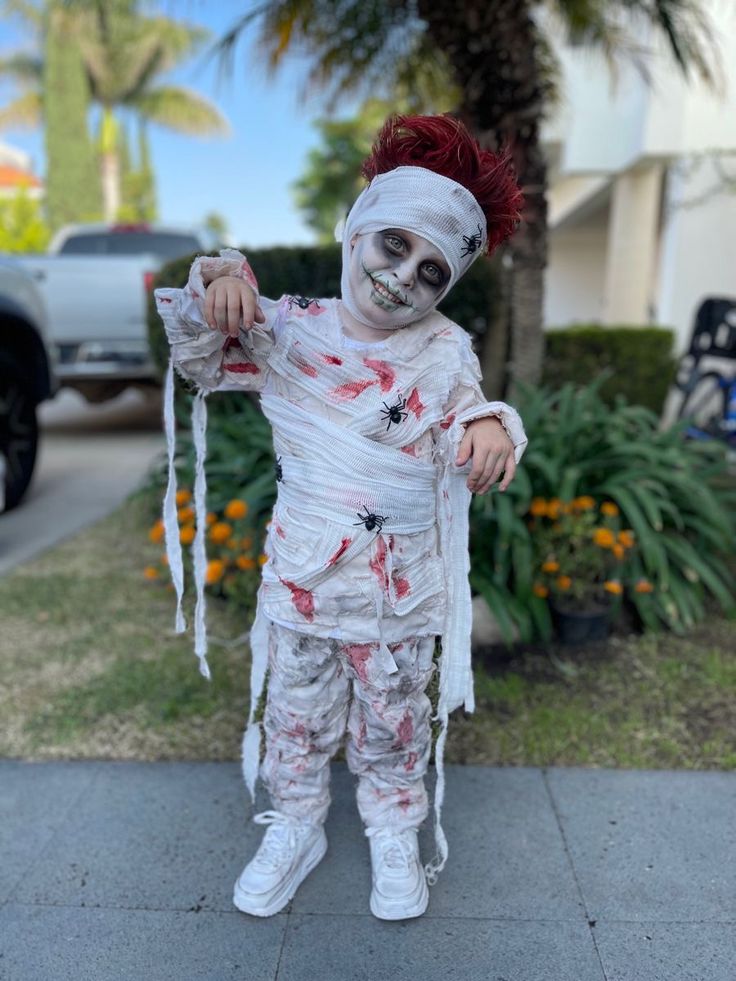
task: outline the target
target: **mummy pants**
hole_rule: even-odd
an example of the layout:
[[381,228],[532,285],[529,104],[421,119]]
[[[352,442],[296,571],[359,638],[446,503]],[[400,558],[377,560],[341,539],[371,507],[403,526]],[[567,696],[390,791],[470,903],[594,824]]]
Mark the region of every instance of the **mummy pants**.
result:
[[344,644],[337,640],[307,635],[275,623],[269,623],[269,679],[263,723],[266,750],[259,773],[272,798],[273,807],[285,813],[321,823],[325,820],[331,799],[329,791],[330,761],[346,736],[346,757],[349,770],[358,777],[357,804],[361,819],[367,827],[390,826],[398,830],[418,827],[429,813],[424,780],[431,749],[430,701],[425,691],[435,669],[433,661],[434,636],[416,637],[388,646],[399,670],[391,674],[377,664],[378,644]]

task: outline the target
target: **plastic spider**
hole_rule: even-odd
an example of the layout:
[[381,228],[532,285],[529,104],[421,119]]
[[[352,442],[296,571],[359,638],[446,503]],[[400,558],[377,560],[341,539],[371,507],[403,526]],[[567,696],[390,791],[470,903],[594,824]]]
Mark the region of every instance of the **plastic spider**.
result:
[[380,411],[383,416],[389,420],[386,432],[392,423],[398,424],[408,417],[408,412],[404,411],[407,402],[406,398],[401,397],[395,406],[389,407],[384,400],[383,404],[386,408]]
[[353,525],[364,524],[366,529],[370,531],[376,529],[380,531],[384,522],[388,520],[388,516],[383,516],[369,512],[366,505],[362,505],[362,508],[366,511],[366,515],[362,516],[358,511],[356,514],[361,520],[358,522],[353,523]]
[[307,310],[311,304],[315,304],[319,308],[319,304],[316,298],[310,298],[299,295],[294,295],[289,297],[289,310],[296,304],[300,309]]
[[473,255],[481,245],[482,239],[482,232],[480,224],[477,224],[478,232],[470,236],[463,235],[464,246],[461,252],[461,256]]

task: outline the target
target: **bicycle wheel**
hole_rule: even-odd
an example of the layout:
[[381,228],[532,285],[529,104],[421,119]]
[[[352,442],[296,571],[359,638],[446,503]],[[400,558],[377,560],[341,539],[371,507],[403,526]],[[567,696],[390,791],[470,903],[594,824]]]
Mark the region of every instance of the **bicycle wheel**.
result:
[[718,437],[722,434],[726,408],[726,399],[729,385],[729,381],[715,371],[705,372],[699,379],[691,391],[686,394],[678,413],[680,419],[689,419],[696,428]]

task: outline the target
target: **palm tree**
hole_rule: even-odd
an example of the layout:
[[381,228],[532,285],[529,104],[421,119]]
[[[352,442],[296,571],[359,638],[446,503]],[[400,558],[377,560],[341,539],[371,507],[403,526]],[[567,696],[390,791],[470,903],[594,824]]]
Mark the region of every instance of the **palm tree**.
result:
[[391,0],[274,0],[246,12],[218,44],[224,59],[232,59],[235,43],[246,25],[256,21],[259,31],[256,47],[265,56],[269,69],[275,70],[296,45],[314,58],[309,83],[329,90],[333,103],[339,94],[412,87],[419,64],[432,67],[440,80],[445,69],[462,94],[456,112],[484,147],[494,150],[510,145],[525,198],[524,220],[509,244],[508,253],[513,264],[509,301],[511,337],[510,397],[515,397],[516,381],[539,382],[544,354],[544,334],[542,324],[543,274],[547,261],[547,167],[540,143],[540,130],[544,114],[555,94],[556,61],[538,15],[543,7],[552,13],[571,41],[601,48],[610,60],[621,53],[634,57],[639,68],[645,72],[645,58],[626,22],[649,22],[666,40],[677,65],[686,74],[693,68],[705,81],[714,82],[708,61],[709,26],[696,0],[611,0],[607,4],[585,0],[416,0],[407,4]]
[[[92,99],[101,109],[99,151],[106,220],[114,220],[120,205],[120,130],[117,112],[126,110],[144,120],[177,132],[200,136],[221,134],[227,131],[227,123],[213,104],[185,87],[157,83],[157,77],[189,58],[208,40],[209,31],[164,17],[139,15],[137,0],[66,0],[67,11],[74,19],[74,35],[88,74]],[[0,112],[0,123],[25,118],[27,123],[40,123],[43,117],[42,65],[39,59],[15,56],[0,64],[0,70],[26,84],[28,91]],[[6,0],[6,7],[22,15],[36,31],[42,22],[43,8],[27,0]]]

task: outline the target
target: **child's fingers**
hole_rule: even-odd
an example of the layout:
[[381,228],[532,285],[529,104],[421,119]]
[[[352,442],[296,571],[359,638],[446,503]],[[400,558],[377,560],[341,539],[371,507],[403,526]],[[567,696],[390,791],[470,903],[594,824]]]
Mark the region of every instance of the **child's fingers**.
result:
[[514,478],[516,471],[516,464],[513,451],[508,454],[505,463],[505,475],[503,480],[499,486],[499,491],[505,491]]
[[234,338],[238,336],[241,323],[241,318],[245,320],[245,312],[243,308],[240,292],[236,289],[227,288],[227,333]]
[[217,329],[217,324],[215,320],[215,290],[208,288],[206,291],[204,309],[203,313],[206,324],[211,329]]
[[255,318],[256,322],[261,323],[265,323],[266,319],[261,307],[257,304],[255,312]]

